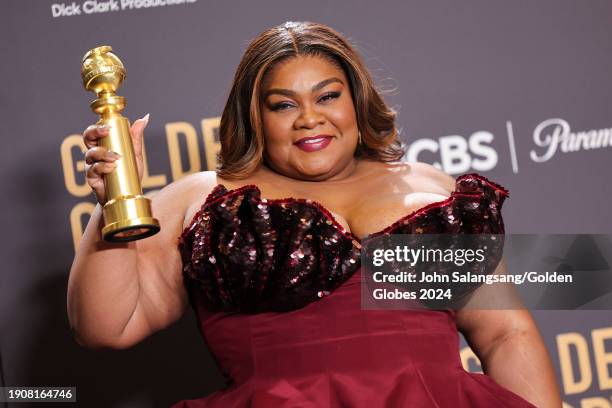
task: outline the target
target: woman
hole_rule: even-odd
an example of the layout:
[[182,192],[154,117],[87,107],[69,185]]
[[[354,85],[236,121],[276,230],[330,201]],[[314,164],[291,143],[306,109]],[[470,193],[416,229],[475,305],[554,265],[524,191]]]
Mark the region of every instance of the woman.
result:
[[[120,244],[101,241],[101,209],[98,205],[85,231],[70,274],[68,297],[69,319],[80,343],[92,347],[128,348],[180,318],[189,302],[198,315],[202,334],[232,386],[202,399],[178,403],[175,407],[352,407],[369,406],[451,407],[559,407],[560,402],[550,359],[527,310],[484,311],[475,309],[412,311],[360,310],[360,239],[379,234],[442,232],[452,223],[448,209],[460,215],[468,204],[480,211],[479,223],[457,220],[463,232],[504,233],[500,210],[508,191],[475,173],[455,179],[427,164],[397,162],[403,154],[394,123],[395,116],[378,94],[360,58],[342,36],[323,24],[288,23],[265,31],[250,44],[239,64],[221,122],[220,170],[190,175],[167,186],[153,197],[153,210],[162,225],[161,233],[145,240]],[[118,156],[96,145],[108,130],[92,125],[84,133],[88,180],[101,206],[106,202],[102,177],[113,170]],[[457,328],[466,336],[488,376],[463,371],[457,349]],[[149,116],[135,122],[131,128],[141,176],[143,131]]]

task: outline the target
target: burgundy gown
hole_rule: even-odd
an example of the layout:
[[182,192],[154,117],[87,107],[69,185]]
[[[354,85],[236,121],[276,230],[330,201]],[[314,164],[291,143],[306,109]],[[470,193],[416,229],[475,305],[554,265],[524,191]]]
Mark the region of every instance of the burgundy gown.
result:
[[[221,371],[228,379],[228,387],[203,398],[178,402],[173,407],[207,408],[250,407],[262,408],[373,407],[534,407],[530,403],[499,385],[486,375],[466,372],[460,362],[458,334],[453,310],[361,310],[360,239],[342,227],[321,204],[307,199],[264,199],[255,184],[229,190],[218,184],[178,240],[184,267],[184,281],[199,322],[199,328]],[[504,234],[504,226],[500,211],[508,191],[485,177],[472,173],[460,176],[450,197],[408,214],[381,231],[371,235],[454,232]]]

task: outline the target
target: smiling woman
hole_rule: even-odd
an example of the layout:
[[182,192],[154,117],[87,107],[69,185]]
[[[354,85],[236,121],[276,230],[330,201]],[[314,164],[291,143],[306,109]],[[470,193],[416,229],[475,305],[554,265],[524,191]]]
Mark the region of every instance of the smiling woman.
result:
[[[560,402],[551,364],[529,312],[522,310],[362,310],[361,305],[361,246],[363,238],[390,234],[505,233],[500,209],[509,192],[497,183],[475,173],[454,178],[427,164],[398,162],[403,153],[395,125],[395,115],[379,95],[359,56],[341,35],[327,26],[313,23],[288,23],[267,30],[252,41],[241,60],[221,120],[219,170],[192,175],[171,183],[152,198],[153,209],[163,227],[157,235],[135,243],[108,243],[100,240],[101,212],[98,205],[88,224],[70,274],[68,304],[70,321],[80,343],[94,347],[127,348],[179,319],[189,302],[198,316],[200,330],[230,386],[207,397],[177,403],[174,407],[534,407],[559,407]],[[88,180],[101,205],[106,201],[102,176],[112,171],[115,157],[96,144],[109,130],[93,126],[84,131]],[[461,330],[483,364],[486,375],[467,373],[460,365],[457,330]],[[131,129],[139,168],[142,176],[142,140],[147,118],[135,122]]]
[[[219,176],[230,179],[243,178],[252,173],[273,150],[279,155],[290,154],[286,144],[283,149],[281,140],[305,151],[316,151],[333,140],[342,144],[354,156],[390,162],[400,160],[404,153],[395,128],[395,112],[388,108],[376,90],[370,75],[360,57],[340,34],[322,25],[312,24],[287,23],[262,33],[251,43],[237,69],[232,88],[222,118],[220,133],[234,136],[221,141]],[[287,168],[288,176],[311,181],[328,180],[347,165],[347,154],[336,156],[330,151],[326,157],[341,157],[344,162],[335,161],[325,169],[319,168],[319,174],[302,175]],[[330,134],[316,146],[305,146],[306,139],[297,144],[300,138],[314,137],[313,130],[322,130],[317,123],[322,120],[328,121],[324,127]],[[267,160],[266,164],[273,166],[284,161]],[[274,143],[275,149],[270,149],[267,142]],[[301,158],[296,156],[294,163]]]
[[354,105],[347,79],[340,67],[321,57],[295,57],[275,66],[267,75],[263,85],[264,91],[261,106],[265,151],[265,162],[272,169],[290,178],[312,180],[332,180],[345,177],[353,171],[355,163],[353,158],[359,135]]

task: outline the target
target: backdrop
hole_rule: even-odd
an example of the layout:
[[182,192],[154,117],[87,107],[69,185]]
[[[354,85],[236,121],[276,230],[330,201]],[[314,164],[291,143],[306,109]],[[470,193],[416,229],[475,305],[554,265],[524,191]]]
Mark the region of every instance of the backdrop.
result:
[[[218,122],[235,69],[249,40],[265,29],[292,19],[326,23],[349,37],[361,53],[380,87],[390,91],[385,99],[398,110],[402,138],[410,147],[406,160],[434,163],[454,176],[475,170],[508,188],[511,193],[502,210],[508,233],[610,233],[610,178],[612,142],[612,40],[612,3],[608,1],[542,0],[535,2],[469,0],[290,2],[272,1],[138,0],[4,1],[0,4],[0,42],[2,51],[0,105],[2,202],[2,273],[0,277],[0,354],[4,385],[77,386],[78,405],[90,407],[128,407],[167,406],[178,400],[204,396],[223,386],[223,381],[197,331],[192,311],[177,324],[127,351],[93,351],[79,347],[71,336],[66,315],[66,286],[75,247],[94,203],[85,181],[81,131],[96,119],[88,106],[94,95],[83,90],[79,73],[82,55],[89,49],[104,44],[112,45],[129,72],[120,94],[128,99],[125,115],[133,120],[149,112],[152,116],[145,136],[147,165],[145,191],[157,189],[189,173],[213,168]],[[554,362],[567,407],[612,407],[612,314],[608,311],[534,311]],[[467,366],[474,371],[480,368],[468,349],[460,345]]]

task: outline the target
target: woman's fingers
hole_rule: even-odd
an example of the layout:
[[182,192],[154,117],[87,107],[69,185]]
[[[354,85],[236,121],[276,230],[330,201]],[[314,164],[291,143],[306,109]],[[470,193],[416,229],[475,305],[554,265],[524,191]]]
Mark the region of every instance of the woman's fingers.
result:
[[85,168],[86,172],[86,181],[92,189],[98,202],[103,205],[106,201],[105,187],[104,182],[104,175],[108,174],[113,171],[118,165],[114,162],[108,162],[98,161],[91,164],[86,164]]
[[143,148],[144,130],[148,124],[149,118],[149,114],[146,114],[144,117],[139,119],[134,122],[130,128],[130,133],[134,149],[135,156],[138,174],[141,180],[143,176]]
[[117,166],[117,164],[113,162],[96,162],[90,165],[86,165],[86,176],[88,181],[92,180],[92,181],[102,177],[104,175],[112,172]]
[[[99,139],[107,136],[110,128],[108,125],[100,125],[94,124],[87,127],[83,133],[84,143],[88,149],[98,146]],[[147,114],[142,118],[138,119],[130,126],[130,132],[136,154],[142,153],[142,143],[144,135],[144,130],[149,122],[149,114]]]
[[106,201],[104,181],[103,176],[113,171],[118,166],[115,162],[119,156],[118,154],[98,145],[99,139],[108,135],[109,126],[103,125],[90,125],[83,133],[83,139],[85,144],[88,149],[85,154],[85,161],[86,181],[92,189],[98,202],[102,204]]
[[[99,203],[104,204],[106,200],[104,180],[104,176],[114,171],[117,166],[116,160],[120,158],[120,154],[109,150],[105,147],[99,145],[99,140],[109,134],[109,125],[90,125],[83,133],[83,139],[87,149],[85,156],[85,163],[86,179],[93,191]],[[129,129],[132,140],[139,175],[141,179],[143,172],[142,154],[144,130],[148,123],[149,115],[147,114],[142,118],[135,121]]]
[[130,132],[132,139],[133,144],[135,153],[138,156],[142,154],[142,150],[144,134],[144,130],[148,124],[149,118],[149,114],[146,114],[144,117],[137,120],[131,125]]
[[92,164],[96,162],[113,162],[122,156],[117,153],[100,146],[89,148],[85,154],[85,158],[86,164]]
[[86,128],[83,134],[84,143],[88,149],[94,147],[98,145],[98,141],[99,139],[108,135],[109,126],[105,125],[91,125]]

